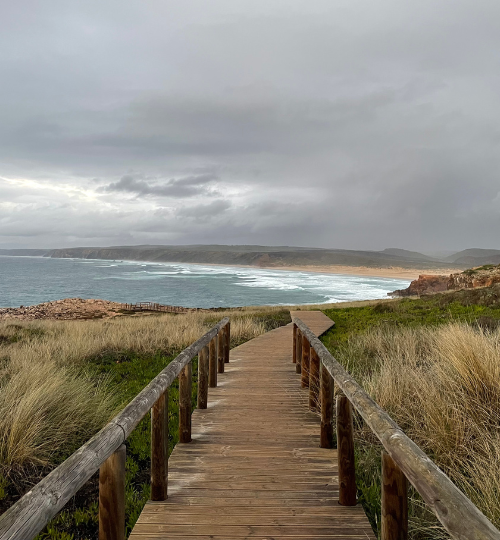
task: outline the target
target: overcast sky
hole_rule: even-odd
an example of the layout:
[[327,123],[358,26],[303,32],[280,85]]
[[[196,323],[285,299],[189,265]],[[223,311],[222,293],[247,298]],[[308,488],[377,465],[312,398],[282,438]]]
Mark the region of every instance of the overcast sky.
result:
[[34,1],[0,2],[0,247],[56,247],[89,245],[215,243],[276,244],[365,249],[396,247],[425,250],[500,247],[500,2],[496,0],[301,0],[178,0]]

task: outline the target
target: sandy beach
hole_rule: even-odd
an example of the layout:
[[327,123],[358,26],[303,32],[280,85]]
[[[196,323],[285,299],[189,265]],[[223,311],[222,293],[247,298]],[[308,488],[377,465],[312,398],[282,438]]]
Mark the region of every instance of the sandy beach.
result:
[[423,269],[411,269],[395,267],[380,268],[334,265],[329,266],[299,266],[285,267],[277,266],[269,267],[269,269],[295,271],[302,271],[322,273],[363,276],[372,277],[381,277],[413,280],[417,279],[419,275],[447,275],[459,272],[463,271],[457,268]]
[[377,268],[358,266],[336,265],[307,265],[287,266],[261,265],[257,266],[251,265],[223,265],[212,263],[164,263],[167,264],[199,264],[205,266],[219,266],[230,267],[251,268],[288,271],[295,272],[309,272],[325,274],[348,275],[358,276],[390,278],[411,280],[418,279],[419,275],[449,275],[453,273],[462,272],[464,269],[456,268],[447,268],[449,267],[426,269],[418,269],[395,267],[381,267]]

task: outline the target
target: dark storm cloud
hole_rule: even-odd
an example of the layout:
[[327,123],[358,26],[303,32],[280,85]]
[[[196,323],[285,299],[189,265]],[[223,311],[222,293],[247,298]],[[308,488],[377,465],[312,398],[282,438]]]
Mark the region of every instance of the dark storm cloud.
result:
[[169,197],[182,198],[209,193],[208,188],[210,184],[217,180],[217,176],[210,174],[205,174],[189,176],[177,179],[172,179],[166,182],[160,183],[154,183],[133,175],[129,174],[123,176],[119,181],[100,188],[101,192],[121,192],[134,194],[138,196],[146,196]]
[[31,234],[40,231],[39,241],[51,245],[166,242],[232,242],[318,245],[351,248],[382,248],[392,245],[418,249],[496,247],[500,213],[500,84],[497,52],[500,48],[500,3],[496,0],[422,1],[409,3],[396,0],[316,0],[236,1],[168,0],[88,2],[77,4],[56,0],[46,3],[23,0],[0,7],[0,242],[32,245]]

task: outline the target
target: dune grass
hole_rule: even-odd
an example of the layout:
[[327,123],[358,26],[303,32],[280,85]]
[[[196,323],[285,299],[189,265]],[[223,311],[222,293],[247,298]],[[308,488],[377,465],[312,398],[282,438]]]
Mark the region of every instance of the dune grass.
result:
[[[466,305],[452,297],[445,299],[435,297],[421,300],[404,300],[393,303],[326,311],[337,323],[322,339],[335,356],[368,392],[396,421],[410,438],[416,442],[451,478],[496,526],[500,527],[500,481],[498,475],[500,451],[500,313],[498,306]],[[380,535],[380,458],[381,446],[360,418],[355,417],[357,476],[359,495],[376,532]],[[432,513],[428,510],[414,489],[410,489],[410,538],[415,540],[448,538]]]
[[[247,309],[224,312],[197,312],[185,314],[155,314],[144,316],[124,316],[106,320],[64,321],[0,322],[0,507],[3,511],[51,469],[60,463],[104,425],[145,386],[184,348],[197,339],[227,314],[231,320],[231,347],[235,346],[272,328],[288,323],[290,319],[288,311],[277,308]],[[127,530],[131,529],[149,495],[150,420],[146,417],[127,440]],[[62,540],[95,537],[97,522],[97,485],[95,477],[39,537]],[[170,390],[169,445],[170,451],[177,441],[178,419],[178,389],[175,383]],[[194,363],[193,405],[196,397],[197,364],[195,359]]]

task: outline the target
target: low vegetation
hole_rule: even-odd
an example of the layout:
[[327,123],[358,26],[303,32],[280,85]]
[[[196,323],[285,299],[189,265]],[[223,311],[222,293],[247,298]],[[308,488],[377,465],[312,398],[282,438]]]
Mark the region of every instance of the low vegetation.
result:
[[[227,312],[203,312],[175,315],[124,316],[105,320],[77,321],[39,321],[10,323],[4,320],[0,325],[0,510],[5,510],[30,487],[67,457],[105,424],[148,383],[184,348],[197,339],[227,314],[231,317],[231,347],[290,321],[289,311],[278,308],[248,309]],[[127,440],[127,529],[131,529],[149,495],[150,426],[147,417]],[[97,522],[97,478],[93,478],[39,537],[63,540],[95,537]],[[171,402],[169,421],[170,451],[177,441],[178,421],[178,393],[175,384],[168,396]],[[197,365],[194,361],[193,403],[195,402]]]
[[[407,434],[439,465],[496,526],[500,527],[500,514],[498,469],[500,456],[500,313],[495,290],[463,291],[415,300],[402,300],[355,308],[341,308],[326,311],[336,322],[336,326],[323,337],[324,342],[337,358],[372,396],[398,423]],[[361,499],[375,530],[380,533],[380,446],[369,429],[357,417],[356,435],[357,481]],[[410,510],[410,537],[414,539],[439,539],[448,537],[412,488]]]
[[[337,323],[322,339],[335,356],[404,429],[496,525],[500,526],[499,482],[497,473],[500,457],[500,285],[489,288],[459,291],[420,298],[323,306],[325,313]],[[111,418],[183,349],[227,314],[231,317],[231,347],[290,321],[289,310],[277,307],[173,315],[125,316],[112,319],[87,321],[0,323],[0,509],[6,509],[31,486],[63,460]],[[149,494],[150,425],[146,417],[127,440],[126,500],[127,528],[130,532]],[[356,417],[356,441],[357,477],[360,498],[375,530],[380,533],[380,445],[360,419]],[[97,524],[97,477],[93,478],[41,534],[39,539],[68,540],[95,537]],[[416,492],[411,489],[411,538],[415,540],[448,538]],[[169,451],[176,444],[178,433],[178,391],[174,383],[169,394]],[[194,361],[193,404],[196,396],[197,365]]]

